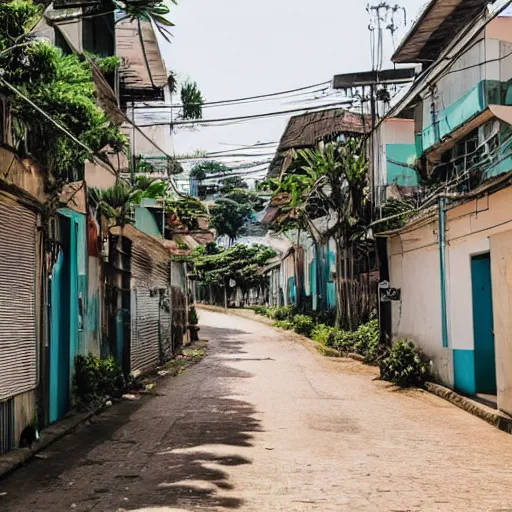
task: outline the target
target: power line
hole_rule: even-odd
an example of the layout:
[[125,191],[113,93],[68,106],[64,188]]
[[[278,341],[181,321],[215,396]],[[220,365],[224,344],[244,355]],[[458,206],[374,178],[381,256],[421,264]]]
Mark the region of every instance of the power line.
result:
[[320,105],[316,107],[305,107],[301,108],[257,114],[214,119],[207,119],[189,120],[175,121],[174,123],[166,122],[159,122],[137,125],[141,127],[162,126],[175,126],[198,125],[202,125],[214,123],[222,123],[230,121],[238,121],[279,116],[293,113],[297,113],[301,112],[305,114],[309,113],[311,111],[317,111],[331,107],[337,107],[348,104],[352,104],[354,100],[346,100],[335,103]]
[[[326,81],[319,83],[294,89],[259,95],[232,99],[214,101],[210,102],[206,102],[202,105],[205,106],[222,105],[226,104],[242,102],[251,100],[275,97],[301,91],[305,91],[327,85],[331,83],[331,81]],[[143,108],[183,108],[183,105],[169,105],[161,107],[152,106],[148,107],[140,107]],[[320,92],[322,90],[327,90],[327,87],[316,91],[310,91],[310,93],[316,92]]]
[[[237,99],[213,102],[206,102],[200,105],[204,108],[214,108],[218,107],[262,102],[279,100],[297,97],[303,97],[310,94],[323,92],[329,90],[329,86],[304,92],[297,94],[292,94],[286,95],[283,93],[282,97],[270,95],[248,100],[242,99],[241,100]],[[175,110],[183,108],[184,104],[168,105],[157,105],[144,103],[143,105],[136,105],[134,109],[141,110],[152,109],[171,110]],[[304,101],[312,101],[323,98],[304,98]]]

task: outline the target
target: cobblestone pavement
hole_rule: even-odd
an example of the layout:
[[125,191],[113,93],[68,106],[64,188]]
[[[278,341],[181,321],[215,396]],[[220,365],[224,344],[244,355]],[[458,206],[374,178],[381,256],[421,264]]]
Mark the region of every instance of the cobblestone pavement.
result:
[[117,405],[46,450],[36,459],[0,482],[0,508],[1,512],[122,511],[167,512],[200,510],[289,511],[502,511],[512,511],[512,437],[436,397],[420,391],[396,392],[384,383],[373,379],[377,371],[350,360],[326,359],[279,330],[247,319],[202,311],[202,336],[210,341],[207,359],[178,377],[160,382],[157,396]]

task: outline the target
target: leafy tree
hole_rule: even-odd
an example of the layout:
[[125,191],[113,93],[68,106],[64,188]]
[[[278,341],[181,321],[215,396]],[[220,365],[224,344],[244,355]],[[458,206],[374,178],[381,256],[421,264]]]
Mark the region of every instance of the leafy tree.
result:
[[207,215],[208,213],[205,205],[197,199],[192,197],[185,197],[180,199],[168,199],[166,203],[167,211],[172,212],[175,217],[175,223],[183,225],[187,229],[193,231],[199,229],[198,217]]
[[[298,228],[306,228],[317,239],[326,240],[333,238],[336,244],[336,258],[337,326],[341,327],[342,319],[346,319],[347,327],[352,329],[353,319],[349,288],[349,279],[342,279],[343,276],[350,278],[351,269],[347,267],[347,261],[353,261],[355,241],[368,224],[370,207],[367,184],[367,164],[361,144],[358,140],[352,139],[342,143],[329,143],[322,149],[299,150],[293,157],[299,165],[291,166],[280,179],[271,181],[266,185],[273,190],[273,197],[282,192],[289,197],[288,207],[291,214],[285,224],[278,227],[283,230],[295,224]],[[327,228],[321,231],[315,227],[314,220],[319,218],[327,219]]]
[[[72,134],[97,153],[108,145],[115,152],[123,151],[128,140],[109,119],[103,110],[97,106],[92,75],[87,59],[72,55],[63,55],[62,51],[43,40],[34,40],[29,32],[42,12],[43,6],[28,0],[14,0],[0,4],[0,67],[3,71],[3,79],[29,98]],[[47,190],[58,192],[65,181],[80,179],[85,161],[91,158],[90,153],[78,145],[37,111],[3,82],[0,86],[0,92],[8,99],[13,120],[14,138],[20,152],[31,157],[48,171]],[[110,59],[106,65],[111,68],[115,63]],[[102,58],[97,61],[102,68]]]
[[230,172],[230,169],[225,165],[219,162],[213,161],[207,161],[205,162],[201,162],[193,166],[190,173],[191,177],[201,181],[205,179],[210,175],[215,174],[224,174]]
[[260,271],[263,267],[276,253],[271,249],[262,245],[254,245],[249,247],[239,243],[226,249],[217,248],[214,253],[210,247],[208,254],[204,247],[195,253],[195,267],[201,281],[205,286],[219,287],[224,289],[225,304],[227,308],[229,283],[232,279],[246,294],[251,288],[266,287],[266,279]]
[[182,112],[181,117],[186,120],[201,119],[202,117],[202,108],[204,103],[204,99],[198,87],[196,82],[187,81],[182,86],[181,90]]
[[251,217],[253,213],[252,205],[242,204],[225,197],[217,200],[214,205],[210,210],[212,215],[210,224],[217,232],[218,236],[227,236],[232,244],[244,231],[245,224]]
[[238,176],[232,176],[222,180],[220,190],[221,194],[225,195],[231,192],[236,189],[247,189],[248,187],[247,183],[243,179],[242,177]]
[[265,206],[265,200],[256,193],[248,190],[242,189],[234,189],[225,195],[225,198],[235,201],[239,204],[251,206],[254,211],[258,212],[263,210]]

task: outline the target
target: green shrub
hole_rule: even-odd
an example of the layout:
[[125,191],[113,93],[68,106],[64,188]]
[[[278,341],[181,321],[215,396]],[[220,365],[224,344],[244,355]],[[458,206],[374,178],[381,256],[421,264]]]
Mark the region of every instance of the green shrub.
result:
[[294,328],[294,325],[292,321],[288,320],[281,320],[274,322],[272,325],[275,327],[281,328],[283,329],[290,330]]
[[323,324],[317,324],[311,332],[311,339],[324,345],[329,346],[331,340],[333,336],[336,331],[336,329],[330,326]]
[[295,332],[302,335],[309,337],[314,327],[314,323],[312,318],[306,315],[299,315],[301,314],[293,316],[293,323]]
[[365,357],[366,362],[371,363],[375,362],[378,358],[380,354],[380,334],[378,320],[374,320],[362,325],[353,333],[353,351]]
[[264,306],[253,306],[248,309],[252,309],[255,313],[255,314],[263,316],[270,316],[270,314],[268,314],[272,311],[270,309]]
[[293,319],[294,311],[294,306],[292,305],[288,305],[286,306],[281,306],[276,308],[272,310],[272,318],[276,320],[276,321],[287,320],[291,320]]
[[343,352],[354,352],[354,333],[349,331],[335,330],[332,334],[329,340],[329,345]]
[[428,378],[429,374],[427,365],[422,355],[416,348],[412,342],[405,340],[399,340],[393,345],[390,355],[380,363],[380,368],[381,378],[401,387],[418,386],[422,386]]
[[99,402],[104,398],[111,395],[124,387],[125,383],[123,372],[113,357],[109,357],[105,359],[101,359],[90,354],[87,356],[78,355],[75,359],[75,365],[73,379],[73,395],[75,402],[83,404],[90,404]]

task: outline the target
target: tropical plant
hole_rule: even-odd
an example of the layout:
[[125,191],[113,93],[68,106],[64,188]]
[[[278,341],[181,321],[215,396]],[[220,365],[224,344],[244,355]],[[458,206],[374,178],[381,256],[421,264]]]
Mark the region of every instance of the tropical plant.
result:
[[89,188],[89,199],[96,213],[110,220],[112,224],[123,226],[132,222],[131,207],[134,204],[139,204],[143,196],[142,190],[134,188],[126,182],[122,180],[118,180],[113,187],[105,189]]
[[167,199],[166,206],[167,210],[175,215],[177,221],[187,228],[188,230],[193,231],[199,229],[199,217],[207,215],[207,210],[205,205],[197,199],[192,197],[185,197],[178,199]]
[[306,315],[299,314],[294,316],[292,320],[295,332],[304,336],[309,337],[314,327],[314,321],[310,316]]
[[181,92],[182,110],[181,117],[185,120],[202,119],[202,108],[204,103],[204,99],[198,87],[196,82],[187,81],[182,85]]
[[292,330],[294,327],[294,323],[290,320],[278,320],[271,324],[275,327],[287,330]]
[[194,265],[200,280],[204,285],[223,289],[225,297],[224,301],[227,308],[228,302],[228,292],[231,280],[245,293],[254,288],[267,286],[267,281],[264,275],[259,271],[276,253],[270,248],[260,245],[247,246],[240,243],[226,249],[218,248],[216,253],[207,254],[204,248],[194,251]]
[[265,206],[265,200],[256,193],[248,190],[242,189],[234,189],[227,193],[224,197],[233,201],[239,204],[250,206],[254,211],[258,212],[263,210]]
[[428,366],[423,355],[419,352],[411,341],[405,340],[400,340],[393,344],[390,355],[380,363],[381,378],[401,387],[418,386],[422,386],[429,377]]
[[221,181],[220,193],[224,195],[228,194],[232,192],[236,189],[247,189],[248,185],[242,177],[238,176],[231,176],[226,178]]
[[276,320],[292,320],[295,314],[295,308],[292,304],[285,306],[279,306],[275,308],[271,311],[271,316]]
[[242,204],[227,198],[219,198],[210,209],[212,215],[210,224],[216,231],[218,236],[227,236],[232,244],[240,235],[244,233],[245,224],[250,219],[253,214],[253,210],[250,205]]
[[112,396],[115,392],[122,389],[125,384],[125,380],[122,370],[113,358],[100,359],[91,354],[87,356],[78,355],[75,359],[73,379],[73,398],[76,404],[80,406],[86,406],[99,403],[108,396]]
[[[299,150],[288,155],[290,161],[283,175],[277,179],[268,180],[265,185],[273,194],[273,198],[282,193],[289,199],[283,211],[288,211],[285,221],[278,224],[275,229],[284,231],[296,228],[299,237],[301,230],[307,230],[314,238],[326,241],[332,238],[336,244],[336,274],[337,312],[336,325],[340,328],[344,318],[349,331],[353,328],[352,304],[349,291],[350,277],[348,269],[344,268],[344,263],[353,257],[354,238],[361,230],[361,226],[367,226],[370,209],[367,184],[367,163],[360,141],[353,139],[343,142],[326,144],[323,148]],[[326,227],[320,230],[313,221],[320,218],[326,219]]]
[[311,339],[317,342],[327,346],[331,344],[332,337],[336,331],[336,329],[330,326],[323,324],[316,324],[311,333]]
[[[75,55],[63,55],[62,51],[46,41],[34,39],[29,32],[42,12],[43,6],[29,0],[14,0],[0,3],[0,67],[3,71],[0,91],[9,102],[15,143],[20,153],[28,155],[40,164],[47,172],[47,189],[58,193],[65,181],[82,179],[84,162],[91,158],[91,153],[71,139],[70,134],[90,148],[96,154],[108,146],[114,152],[124,151],[127,139],[97,105],[91,69],[87,60]],[[28,98],[64,128],[69,134],[64,133],[23,98],[21,94]],[[113,60],[97,59],[99,67],[111,67],[115,64]]]
[[190,173],[190,177],[197,179],[199,181],[206,179],[208,175],[225,174],[230,172],[230,169],[225,165],[219,162],[213,161],[207,161],[205,162],[201,162],[193,166]]

